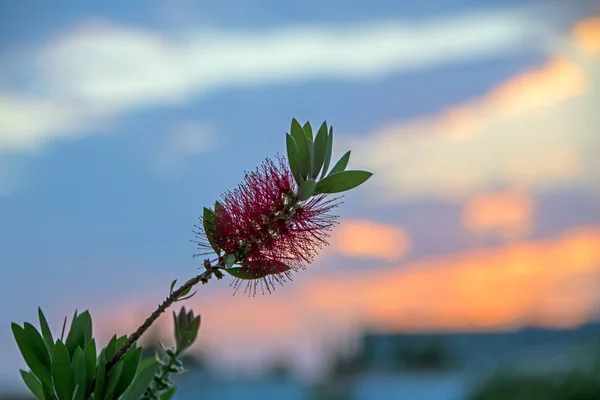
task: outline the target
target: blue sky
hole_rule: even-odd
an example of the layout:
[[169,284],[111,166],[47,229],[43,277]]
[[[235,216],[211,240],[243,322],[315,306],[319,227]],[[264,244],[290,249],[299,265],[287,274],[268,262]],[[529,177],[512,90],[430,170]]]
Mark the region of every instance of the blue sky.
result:
[[[160,299],[171,279],[192,276],[200,263],[193,259],[192,228],[202,208],[241,180],[244,170],[255,168],[264,158],[284,151],[284,136],[292,117],[318,124],[326,119],[336,130],[336,154],[353,149],[352,167],[375,170],[374,182],[350,193],[339,211],[343,221],[365,219],[401,226],[411,237],[411,249],[402,262],[507,245],[512,241],[552,238],[570,228],[600,223],[591,127],[597,120],[583,122],[571,133],[537,131],[535,110],[506,121],[504,115],[486,102],[482,109],[474,106],[497,86],[526,71],[542,68],[557,55],[570,54],[569,28],[592,12],[593,2],[578,2],[578,7],[564,7],[558,2],[475,1],[431,0],[416,3],[379,1],[284,4],[280,2],[237,1],[229,4],[178,1],[85,3],[72,1],[50,2],[29,0],[0,5],[0,161],[0,232],[1,300],[0,323],[1,373],[13,380],[17,352],[10,339],[9,321],[33,320],[37,305],[43,305],[55,323],[75,308],[101,310],[104,301],[114,308],[123,299]],[[461,211],[474,195],[514,187],[535,200],[534,225],[524,237],[510,238],[467,233],[461,221]],[[437,120],[449,109],[464,104],[473,106],[488,126],[463,145],[445,138]],[[573,60],[590,74],[593,92],[549,112],[565,123],[579,120],[597,93],[598,71],[592,59],[577,55]],[[380,260],[345,257],[328,255],[332,270],[362,270],[381,265]],[[508,153],[532,162],[519,167],[537,172],[516,175],[502,163]],[[577,149],[575,171],[569,169],[573,154],[562,149]],[[540,124],[542,128],[558,124],[550,119]],[[566,169],[552,169],[564,159]],[[524,125],[523,132],[510,128]],[[519,141],[532,131],[531,139]],[[496,133],[508,128],[507,136]]]

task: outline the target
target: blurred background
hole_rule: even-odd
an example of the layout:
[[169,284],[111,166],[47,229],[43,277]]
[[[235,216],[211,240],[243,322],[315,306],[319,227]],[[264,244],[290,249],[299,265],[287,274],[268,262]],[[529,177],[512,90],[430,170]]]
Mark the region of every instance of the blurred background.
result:
[[[347,194],[337,212],[341,218],[328,246],[310,267],[270,295],[234,295],[228,279],[211,282],[184,304],[203,316],[199,337],[187,361],[190,372],[179,377],[178,399],[402,399],[419,400],[500,399],[600,399],[600,150],[600,5],[598,1],[517,0],[329,1],[325,2],[146,0],[89,2],[30,0],[0,2],[0,395],[8,399],[27,395],[17,369],[25,367],[9,330],[10,322],[34,321],[40,305],[57,333],[65,316],[89,308],[94,319],[94,333],[104,345],[113,333],[130,334],[168,293],[172,279],[184,280],[196,274],[202,260],[193,259],[192,229],[202,209],[237,184],[266,157],[285,153],[285,134],[293,117],[319,125],[325,118],[335,129],[334,157],[353,149],[350,167],[376,172],[370,182]],[[145,340],[145,344],[172,343],[172,318],[166,313]]]

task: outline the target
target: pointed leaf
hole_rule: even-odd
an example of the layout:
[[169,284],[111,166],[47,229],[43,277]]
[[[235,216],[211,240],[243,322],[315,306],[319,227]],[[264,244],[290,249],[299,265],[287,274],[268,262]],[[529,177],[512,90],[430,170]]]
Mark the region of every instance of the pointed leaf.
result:
[[38,315],[41,329],[43,338],[47,349],[50,355],[53,349],[54,341],[52,334],[47,321],[41,309],[38,306]]
[[74,389],[72,399],[75,400],[85,400],[85,395],[87,384],[87,368],[84,353],[81,347],[77,347],[74,353],[72,361],[71,360],[72,384],[73,386],[77,387],[76,392]]
[[156,359],[152,358],[147,360],[140,365],[139,371],[136,375],[131,385],[123,396],[120,400],[139,400],[143,395],[146,390],[154,378],[157,368],[157,363]]
[[305,133],[306,138],[311,140],[312,142],[313,138],[313,133],[312,128],[310,124],[311,123],[307,121],[303,126],[303,129]]
[[43,387],[41,383],[32,372],[20,370],[21,377],[28,388],[32,393],[38,400],[45,400]]
[[215,252],[215,253],[220,254],[220,249],[214,239],[214,235],[217,230],[217,220],[214,213],[211,209],[205,207],[203,210],[203,225],[206,237],[209,243]]
[[65,344],[63,344],[61,340],[57,340],[53,348],[52,365],[52,377],[55,390],[59,400],[71,400],[73,392],[71,373],[71,366],[69,354]]
[[117,338],[116,334],[111,337],[111,338],[104,350],[104,353],[106,360],[110,360],[115,353],[117,349]]
[[95,387],[93,395],[98,400],[102,400],[104,399],[106,375],[106,357],[103,350],[98,357],[98,360],[96,368],[96,380]]
[[233,254],[229,254],[225,257],[224,264],[225,268],[229,268],[235,264],[236,260],[236,256]]
[[330,173],[329,172],[329,176],[334,174],[345,170],[348,164],[350,157],[351,151],[348,151],[341,157],[332,169]]
[[46,347],[40,336],[41,344],[45,352],[45,358],[39,349],[40,345],[36,343],[35,333],[29,329],[27,330],[12,322],[11,327],[15,340],[23,358],[27,365],[35,376],[45,385],[50,388],[53,388],[50,369],[50,362]]
[[290,135],[294,138],[297,148],[297,159],[299,170],[303,178],[308,177],[310,162],[310,157],[308,143],[304,131],[302,127],[296,119],[292,120]]
[[327,138],[327,143],[325,155],[322,172],[320,178],[321,179],[326,176],[330,164],[332,152],[333,144],[333,127],[329,127],[329,134]]
[[137,371],[139,364],[142,352],[142,348],[140,347],[130,348],[123,358],[123,367],[119,381],[114,393],[115,397],[117,397],[124,393],[129,386],[133,380]]
[[174,293],[173,292],[174,287],[177,281],[177,279],[176,279],[171,283],[170,290],[170,294]]
[[300,169],[298,161],[298,151],[297,146],[294,139],[290,134],[286,134],[286,145],[288,161],[292,174],[299,187],[303,181],[303,178]]
[[312,177],[316,179],[323,165],[327,148],[328,137],[327,130],[327,123],[323,122],[317,133],[314,143],[314,151],[313,164]]
[[176,387],[174,386],[170,388],[162,394],[160,396],[160,400],[171,400],[173,397],[176,391]]
[[76,312],[73,320],[71,324],[70,330],[64,343],[69,352],[69,356],[72,357],[76,348],[79,347],[85,348],[88,341],[89,343],[88,336],[91,340],[91,318],[89,312],[87,310],[79,316]]
[[365,182],[367,180],[372,176],[372,172],[362,171],[344,171],[329,175],[318,183],[316,190],[319,193],[337,193],[346,191],[354,188]]
[[297,197],[298,201],[302,201],[306,200],[312,196],[315,192],[317,185],[317,183],[312,179],[307,179],[307,180],[303,182],[299,189]]
[[76,385],[73,391],[72,400],[78,400],[85,399],[79,394],[81,393],[80,388],[80,386]]
[[95,341],[93,338],[86,347],[84,357],[85,355],[86,371],[86,380],[85,391],[86,395],[88,394],[95,376],[96,364],[96,348]]
[[259,268],[249,268],[245,266],[237,268],[231,268],[224,270],[234,277],[245,280],[251,280],[258,279],[274,274],[283,273],[291,269],[290,267],[282,263],[278,262],[271,265]]
[[123,362],[119,361],[109,372],[108,381],[106,385],[106,390],[104,396],[106,400],[110,400],[112,399],[120,379],[123,368]]

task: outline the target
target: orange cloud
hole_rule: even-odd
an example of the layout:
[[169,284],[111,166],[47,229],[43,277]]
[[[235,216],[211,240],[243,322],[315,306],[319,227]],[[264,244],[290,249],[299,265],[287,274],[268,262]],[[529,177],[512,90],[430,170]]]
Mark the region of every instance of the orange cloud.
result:
[[465,254],[412,263],[406,266],[388,270],[366,271],[313,282],[309,286],[305,296],[323,312],[343,314],[353,318],[361,318],[369,325],[386,330],[451,330],[505,328],[531,323],[544,325],[569,326],[581,323],[589,319],[597,302],[600,288],[600,228],[590,228],[569,232],[557,239],[515,244],[498,249],[473,251]]
[[334,235],[333,242],[333,249],[343,256],[354,258],[363,257],[367,257],[392,261],[400,260],[408,251],[410,247],[410,241],[408,233],[400,227],[367,220],[349,220],[343,222]]
[[588,57],[572,50],[581,45],[592,52],[600,44],[600,18],[580,22],[547,62],[516,75],[500,83],[478,98],[461,104],[452,105],[437,115],[423,116],[411,121],[387,124],[373,134],[355,139],[351,146],[362,148],[359,162],[375,172],[373,183],[387,194],[379,198],[386,201],[411,198],[465,198],[501,185],[515,185],[536,189],[559,188],[573,184],[594,185],[599,176],[592,166],[596,161],[593,151],[597,134],[597,120],[594,116],[594,105],[598,103],[598,51]]
[[462,218],[463,224],[470,230],[479,233],[495,232],[506,238],[512,238],[521,237],[530,231],[532,223],[532,216],[533,206],[531,197],[522,191],[512,190],[511,191],[499,192],[474,196],[466,203],[463,209]]
[[592,54],[596,54],[600,53],[600,16],[582,21],[575,26],[572,33],[574,39],[579,48],[588,53]]
[[589,87],[584,71],[575,63],[564,59],[557,58],[551,60],[540,68],[534,69],[513,77],[496,88],[484,99],[483,106],[492,108],[500,115],[510,116],[540,108],[545,108],[567,99],[577,97],[585,93]]

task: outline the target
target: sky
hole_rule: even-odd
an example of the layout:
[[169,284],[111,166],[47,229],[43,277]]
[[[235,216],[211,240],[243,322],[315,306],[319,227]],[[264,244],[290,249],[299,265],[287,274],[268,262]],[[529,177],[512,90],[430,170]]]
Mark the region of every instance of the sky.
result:
[[[529,326],[572,327],[596,319],[600,312],[600,117],[596,111],[600,96],[600,9],[597,2],[433,0],[417,2],[367,1],[290,4],[272,1],[196,2],[180,0],[86,2],[26,0],[0,4],[0,302],[0,384],[17,386],[20,357],[10,334],[10,322],[34,321],[40,305],[57,332],[65,315],[89,308],[99,340],[133,331],[166,295],[173,278],[182,281],[197,274],[201,261],[193,258],[192,230],[202,209],[238,183],[265,158],[285,153],[285,134],[293,117],[318,125],[324,120],[335,127],[334,157],[352,149],[351,168],[373,170],[373,179],[347,194],[337,211],[340,223],[315,262],[269,296],[234,296],[229,280],[209,282],[186,305],[202,315],[203,326],[195,347],[221,368],[242,370],[283,358],[310,375],[326,367],[325,357],[362,332],[503,330]],[[171,319],[165,315],[156,326],[156,334],[170,335]]]

